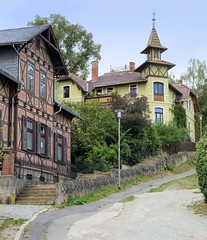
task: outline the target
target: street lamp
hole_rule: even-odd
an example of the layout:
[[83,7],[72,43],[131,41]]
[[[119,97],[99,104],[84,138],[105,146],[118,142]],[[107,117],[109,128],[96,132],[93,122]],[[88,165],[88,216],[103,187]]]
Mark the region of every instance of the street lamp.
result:
[[124,111],[119,109],[114,111],[117,112],[118,124],[118,189],[120,190],[121,183],[119,182],[121,182],[120,179],[120,166],[121,168],[120,159],[120,125],[121,113]]
[[200,115],[200,140],[202,137],[202,115]]

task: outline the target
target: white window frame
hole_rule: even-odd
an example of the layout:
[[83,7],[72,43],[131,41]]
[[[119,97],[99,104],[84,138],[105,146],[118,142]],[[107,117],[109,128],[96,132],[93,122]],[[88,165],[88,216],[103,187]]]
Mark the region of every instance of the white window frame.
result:
[[[111,94],[114,90],[114,88],[112,87],[107,87],[107,94]],[[110,91],[108,91],[108,89],[113,89]]]
[[[96,90],[96,95],[100,95],[103,94],[103,89],[101,88],[97,89]],[[102,92],[97,92],[100,91]]]
[[[129,92],[131,95],[131,88],[132,86],[136,86],[136,97],[138,94],[138,84],[130,84],[129,87]],[[133,93],[132,92],[132,94],[133,94]]]

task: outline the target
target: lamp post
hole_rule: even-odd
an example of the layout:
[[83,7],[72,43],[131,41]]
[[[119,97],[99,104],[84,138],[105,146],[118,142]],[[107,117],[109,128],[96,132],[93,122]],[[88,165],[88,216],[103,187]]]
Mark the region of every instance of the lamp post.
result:
[[121,113],[124,111],[119,109],[114,111],[117,112],[118,124],[118,188],[120,191],[121,182],[120,177],[121,179],[120,174],[120,166],[121,168],[120,159],[120,125]]
[[202,137],[202,115],[200,115],[200,140]]

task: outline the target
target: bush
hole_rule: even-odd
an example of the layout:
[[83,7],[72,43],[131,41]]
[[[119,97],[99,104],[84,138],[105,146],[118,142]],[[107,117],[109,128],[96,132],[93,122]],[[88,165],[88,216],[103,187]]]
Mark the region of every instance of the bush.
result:
[[200,187],[201,192],[204,194],[204,200],[206,204],[207,202],[207,136],[204,136],[196,145],[196,154],[197,162],[196,169],[198,176],[198,183]]
[[154,126],[156,130],[158,136],[163,147],[164,146],[168,146],[172,144],[173,143],[178,143],[188,141],[190,141],[190,139],[188,131],[186,128],[180,128],[170,123],[171,124],[155,124]]
[[[140,134],[136,135],[131,135],[127,136],[126,141],[131,151],[129,155],[127,156],[122,156],[122,158],[125,164],[130,165],[134,165],[140,162],[145,158],[149,156],[154,156],[157,152],[159,148],[159,140],[156,135],[154,128],[150,127],[145,127]],[[122,153],[122,148],[121,151]]]

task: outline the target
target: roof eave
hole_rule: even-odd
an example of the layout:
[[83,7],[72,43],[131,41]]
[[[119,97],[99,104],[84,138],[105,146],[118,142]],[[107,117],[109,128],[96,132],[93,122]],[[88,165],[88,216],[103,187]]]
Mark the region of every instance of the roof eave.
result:
[[148,46],[142,51],[141,50],[141,54],[147,54],[148,53],[148,49],[151,48],[156,48],[161,50],[161,53],[165,52],[168,48],[157,46],[150,45]]
[[61,107],[61,110],[63,110],[67,112],[73,116],[74,117],[80,118],[79,119],[84,121],[85,119],[82,118],[78,113],[73,110],[72,110],[68,107],[67,107],[60,103],[56,101],[54,102],[57,106]]
[[20,81],[12,76],[8,73],[1,69],[0,70],[0,74],[1,74],[12,81],[20,85],[24,84],[22,83],[24,82]]

